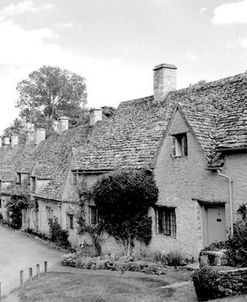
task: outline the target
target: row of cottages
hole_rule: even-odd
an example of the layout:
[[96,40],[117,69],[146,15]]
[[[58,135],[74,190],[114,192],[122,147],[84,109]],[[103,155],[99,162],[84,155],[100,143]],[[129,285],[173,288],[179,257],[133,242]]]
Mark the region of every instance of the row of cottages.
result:
[[[199,83],[184,89],[176,90],[176,69],[174,65],[162,64],[154,67],[154,95],[121,103],[112,116],[103,115],[101,109],[91,111],[89,124],[68,130],[68,121],[65,117],[60,120],[60,132],[45,139],[45,131],[40,130],[41,136],[36,135],[36,143],[28,139],[26,145],[1,148],[9,163],[9,171],[4,158],[0,164],[1,176],[7,171],[15,174],[17,181],[2,189],[2,199],[8,197],[22,187],[29,188],[35,206],[23,213],[23,228],[30,228],[43,233],[48,233],[48,219],[55,215],[62,227],[69,230],[71,242],[76,245],[81,241],[76,231],[76,214],[79,209],[79,199],[77,187],[83,181],[90,187],[103,175],[120,168],[152,170],[159,190],[159,197],[156,206],[149,211],[153,222],[153,235],[149,246],[151,250],[165,253],[176,250],[182,251],[188,256],[197,256],[201,248],[212,242],[226,239],[232,230],[239,206],[246,203],[247,189],[247,75],[243,74],[207,83]],[[86,218],[89,223],[95,224],[97,211],[92,201],[87,207]],[[103,249],[114,252],[113,240],[107,240]]]

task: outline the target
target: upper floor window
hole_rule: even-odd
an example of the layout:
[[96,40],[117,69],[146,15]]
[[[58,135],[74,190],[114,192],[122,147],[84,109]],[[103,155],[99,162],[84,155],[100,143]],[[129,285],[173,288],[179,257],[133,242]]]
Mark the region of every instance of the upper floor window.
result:
[[175,208],[167,207],[163,207],[159,206],[161,207],[157,207],[155,211],[155,216],[156,220],[155,223],[156,233],[162,234],[173,237],[176,237],[176,217]]
[[188,149],[187,138],[187,134],[185,133],[180,133],[182,134],[172,135],[172,156],[177,157],[189,156],[188,155]]

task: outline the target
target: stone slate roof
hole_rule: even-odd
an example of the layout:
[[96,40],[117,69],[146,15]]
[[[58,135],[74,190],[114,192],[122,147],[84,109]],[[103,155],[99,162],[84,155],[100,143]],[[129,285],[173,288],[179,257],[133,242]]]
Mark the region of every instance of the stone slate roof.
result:
[[210,166],[222,165],[221,155],[217,152],[217,148],[227,147],[234,148],[241,146],[247,148],[247,130],[246,132],[247,112],[246,106],[247,98],[247,73],[200,85],[196,85],[183,89],[171,92],[159,103],[155,103],[152,96],[148,97],[121,103],[116,111],[114,116],[106,121],[98,122],[94,128],[87,144],[79,147],[73,150],[74,157],[76,161],[75,169],[86,171],[91,171],[121,168],[132,168],[137,169],[145,167],[152,167],[154,163],[153,161],[157,153],[158,147],[165,132],[175,106],[178,104],[187,120],[191,126],[196,136],[204,151]]
[[41,178],[51,179],[46,187],[38,194],[35,196],[57,200],[61,200],[63,193],[66,179],[69,168],[71,156],[71,152],[72,148],[80,145],[85,143],[89,134],[91,130],[88,125],[83,125],[63,132],[62,135],[53,135],[43,142],[42,152],[37,156],[36,160],[36,164],[32,173],[34,175]]
[[7,154],[3,148],[0,149],[0,174],[6,171],[11,174],[13,171],[31,173],[37,177],[50,180],[45,188],[36,196],[57,200],[62,200],[67,174],[70,168],[71,154],[72,153],[75,163],[72,169],[95,173],[102,171],[107,171],[119,168],[126,168],[137,169],[154,167],[157,154],[169,122],[177,105],[190,125],[207,158],[209,166],[219,166],[223,164],[221,154],[218,150],[226,149],[247,148],[247,133],[246,129],[247,117],[247,74],[239,74],[239,75],[200,85],[196,85],[183,89],[171,92],[159,103],[154,102],[153,96],[142,98],[121,103],[113,115],[100,121],[93,127],[85,125],[65,131],[61,136],[54,134],[37,146],[19,146]]

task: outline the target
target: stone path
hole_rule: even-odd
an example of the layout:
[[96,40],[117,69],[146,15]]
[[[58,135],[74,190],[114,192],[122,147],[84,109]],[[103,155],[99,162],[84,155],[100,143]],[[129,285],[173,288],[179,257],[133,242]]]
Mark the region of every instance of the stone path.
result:
[[28,270],[31,266],[35,271],[36,264],[40,264],[42,271],[44,261],[48,261],[48,268],[54,265],[59,262],[61,258],[63,253],[60,251],[51,247],[47,244],[37,239],[28,236],[24,232],[12,230],[4,227],[0,225],[0,279],[2,290],[2,296],[8,293],[15,287],[19,286],[19,271],[24,269],[24,278],[27,279],[28,275]]

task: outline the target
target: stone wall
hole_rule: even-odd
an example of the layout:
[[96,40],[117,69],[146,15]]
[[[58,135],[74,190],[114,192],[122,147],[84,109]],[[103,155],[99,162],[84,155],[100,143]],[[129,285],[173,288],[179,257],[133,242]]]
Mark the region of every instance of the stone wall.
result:
[[[226,229],[229,229],[228,192],[228,185],[226,180],[218,176],[216,172],[206,170],[207,166],[207,161],[200,145],[182,117],[179,111],[177,111],[161,147],[154,172],[157,185],[159,189],[159,194],[158,203],[164,206],[176,208],[177,231],[176,239],[171,237],[154,233],[151,245],[154,249],[164,250],[168,251],[178,249],[191,256],[198,257],[200,251],[207,243],[203,237],[203,226],[202,207],[196,200],[205,200],[214,203],[218,201],[225,202]],[[188,145],[188,156],[174,158],[172,155],[172,142],[171,135],[182,132],[187,133]]]
[[236,295],[247,294],[247,268],[234,269],[230,270],[223,270],[219,271],[211,269],[207,269],[203,268],[201,271],[194,273],[193,280],[198,299],[201,301],[206,301],[210,299],[222,298],[223,297]]

